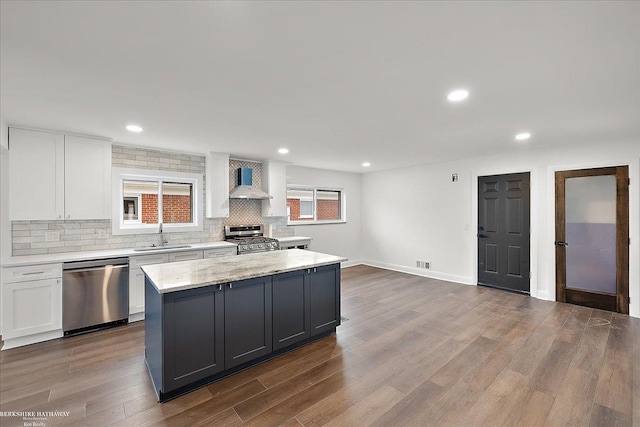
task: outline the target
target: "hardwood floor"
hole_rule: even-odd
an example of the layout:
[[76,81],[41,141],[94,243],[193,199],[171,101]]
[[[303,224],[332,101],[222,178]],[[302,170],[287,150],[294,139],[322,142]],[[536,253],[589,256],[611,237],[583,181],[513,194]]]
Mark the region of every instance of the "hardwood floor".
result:
[[[365,426],[458,425],[462,426],[565,425],[620,426],[640,425],[640,320],[624,315],[546,301],[492,289],[461,285],[358,265],[342,271],[342,315],[348,319],[338,329],[338,333],[166,403],[157,403],[143,360],[144,330],[142,322],[78,337],[50,341],[0,353],[0,411],[69,411],[69,417],[47,417],[46,426],[64,425],[93,426],[130,426],[153,425],[182,426]],[[0,418],[1,426],[24,426],[22,418]]]

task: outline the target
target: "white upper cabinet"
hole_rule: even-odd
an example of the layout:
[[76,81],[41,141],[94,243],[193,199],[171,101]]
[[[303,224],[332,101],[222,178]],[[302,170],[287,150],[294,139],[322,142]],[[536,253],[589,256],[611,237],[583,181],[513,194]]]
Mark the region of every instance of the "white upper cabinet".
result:
[[286,163],[275,161],[267,161],[262,164],[262,190],[269,194],[274,198],[262,200],[262,213],[263,217],[282,216],[287,216],[286,197]]
[[65,136],[65,209],[66,219],[109,219],[111,214],[110,206],[111,200],[111,142],[75,136]]
[[206,162],[206,218],[212,218],[229,217],[229,154],[211,152],[207,157]]
[[10,194],[10,216],[12,220],[103,219],[110,219],[111,145],[110,141],[38,131],[10,128],[9,134]]
[[10,128],[9,133],[9,176],[10,198],[10,219],[15,220],[45,220],[62,219],[64,214],[64,135]]

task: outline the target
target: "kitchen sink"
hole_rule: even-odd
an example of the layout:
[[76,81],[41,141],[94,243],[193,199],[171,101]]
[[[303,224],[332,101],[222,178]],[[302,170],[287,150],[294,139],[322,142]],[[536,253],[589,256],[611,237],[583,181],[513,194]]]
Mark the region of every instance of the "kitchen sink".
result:
[[137,248],[134,248],[134,251],[139,252],[154,251],[170,249],[191,248],[191,246],[189,245],[166,245],[164,246],[153,246]]

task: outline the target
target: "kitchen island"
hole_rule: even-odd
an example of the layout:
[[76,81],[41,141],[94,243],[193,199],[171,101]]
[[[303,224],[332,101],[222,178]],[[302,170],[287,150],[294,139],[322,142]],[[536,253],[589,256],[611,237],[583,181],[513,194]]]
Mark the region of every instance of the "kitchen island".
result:
[[214,259],[207,259],[146,266],[142,267],[145,277],[145,359],[159,401],[165,401],[306,344],[334,332],[340,323],[340,264],[345,258],[305,250],[293,249]]

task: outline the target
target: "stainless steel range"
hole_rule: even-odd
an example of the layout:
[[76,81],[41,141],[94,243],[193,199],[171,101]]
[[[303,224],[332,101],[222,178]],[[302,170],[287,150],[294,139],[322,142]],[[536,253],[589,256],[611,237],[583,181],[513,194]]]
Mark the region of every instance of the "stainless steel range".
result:
[[225,240],[238,245],[238,255],[244,254],[279,250],[279,242],[275,239],[269,238],[263,236],[263,225],[239,225],[235,226],[225,226]]

